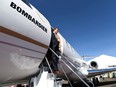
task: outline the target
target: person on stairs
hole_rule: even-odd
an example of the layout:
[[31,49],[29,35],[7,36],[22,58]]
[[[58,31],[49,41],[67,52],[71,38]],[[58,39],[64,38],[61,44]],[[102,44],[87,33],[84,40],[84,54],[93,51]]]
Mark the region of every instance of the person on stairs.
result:
[[[61,45],[60,46],[61,42],[61,41],[58,35],[58,31],[59,33],[58,28],[54,28],[53,30],[52,28],[52,40],[51,38],[52,42],[52,49],[59,57],[61,53],[60,47]],[[53,73],[57,74],[61,74],[61,73],[58,68],[58,62],[59,58],[52,52],[52,53],[51,57],[52,55],[51,63],[51,67],[53,71]]]

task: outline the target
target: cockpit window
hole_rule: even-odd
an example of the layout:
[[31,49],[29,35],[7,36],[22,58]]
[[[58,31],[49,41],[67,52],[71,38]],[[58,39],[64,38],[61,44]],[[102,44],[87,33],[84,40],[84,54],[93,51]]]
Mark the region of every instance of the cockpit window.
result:
[[22,1],[32,9],[28,1],[26,0],[22,0]]

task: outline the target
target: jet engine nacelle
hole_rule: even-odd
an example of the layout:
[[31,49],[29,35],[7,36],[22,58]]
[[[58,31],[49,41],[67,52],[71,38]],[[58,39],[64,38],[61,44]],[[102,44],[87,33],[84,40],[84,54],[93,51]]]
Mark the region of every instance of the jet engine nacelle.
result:
[[90,63],[90,67],[96,69],[98,68],[98,63],[95,61],[91,61]]

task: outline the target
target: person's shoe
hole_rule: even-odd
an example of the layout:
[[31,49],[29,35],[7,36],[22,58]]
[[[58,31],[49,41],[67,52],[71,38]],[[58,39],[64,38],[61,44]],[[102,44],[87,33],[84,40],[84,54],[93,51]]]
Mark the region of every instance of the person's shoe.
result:
[[54,74],[61,75],[62,73],[58,70],[53,71]]

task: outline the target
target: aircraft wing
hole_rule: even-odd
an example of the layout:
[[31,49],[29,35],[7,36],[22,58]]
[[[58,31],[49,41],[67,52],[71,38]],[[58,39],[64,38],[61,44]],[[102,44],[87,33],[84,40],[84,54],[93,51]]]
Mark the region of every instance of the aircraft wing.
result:
[[108,68],[104,69],[98,69],[88,70],[89,73],[87,77],[90,77],[102,74],[114,71],[116,71],[116,68]]

